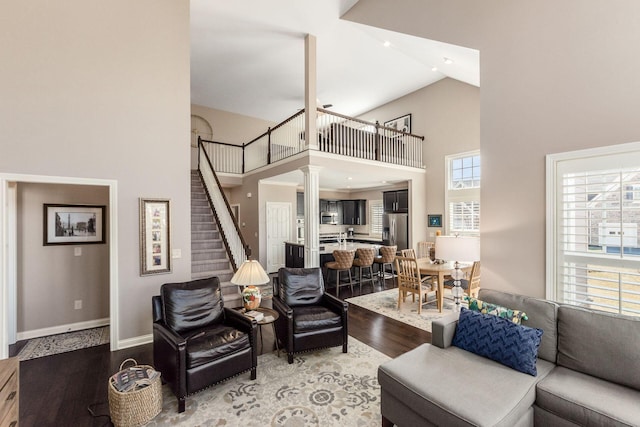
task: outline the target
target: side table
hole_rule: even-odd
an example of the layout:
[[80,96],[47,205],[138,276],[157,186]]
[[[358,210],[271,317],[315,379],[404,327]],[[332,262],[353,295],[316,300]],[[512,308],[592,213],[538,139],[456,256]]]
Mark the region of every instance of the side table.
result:
[[[273,329],[274,338],[277,351],[279,358],[279,353],[278,340],[276,332],[275,322],[279,317],[279,313],[273,309],[260,307],[254,310],[264,314],[264,318],[256,323],[259,325],[260,339],[260,345],[261,343],[260,351],[261,354],[263,350],[263,335],[262,328],[263,326],[271,324]],[[269,315],[271,318],[267,319]]]

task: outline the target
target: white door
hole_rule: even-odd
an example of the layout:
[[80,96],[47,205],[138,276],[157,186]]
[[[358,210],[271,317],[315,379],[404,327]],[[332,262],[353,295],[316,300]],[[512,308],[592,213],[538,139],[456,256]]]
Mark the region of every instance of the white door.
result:
[[267,252],[267,273],[277,272],[279,268],[285,266],[285,249],[284,242],[291,241],[292,217],[292,204],[279,202],[267,202],[266,207]]

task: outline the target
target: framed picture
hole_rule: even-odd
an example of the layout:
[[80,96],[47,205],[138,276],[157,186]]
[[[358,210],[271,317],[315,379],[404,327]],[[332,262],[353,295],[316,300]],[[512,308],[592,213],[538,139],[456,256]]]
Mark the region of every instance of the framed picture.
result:
[[170,239],[170,199],[155,199],[139,198],[140,227],[140,276],[156,274],[167,273],[171,272]]
[[411,133],[411,113],[406,115],[402,116],[395,119],[384,122],[384,126],[398,130],[407,133]]
[[103,244],[106,242],[105,221],[105,206],[89,205],[43,204],[43,245],[67,245],[90,244]]
[[442,215],[428,215],[428,227],[442,227]]

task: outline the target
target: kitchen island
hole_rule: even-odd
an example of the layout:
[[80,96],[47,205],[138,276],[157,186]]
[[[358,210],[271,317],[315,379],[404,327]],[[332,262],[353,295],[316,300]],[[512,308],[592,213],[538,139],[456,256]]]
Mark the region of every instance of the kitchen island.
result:
[[[324,268],[324,264],[334,260],[333,255],[334,250],[355,250],[359,248],[374,248],[377,252],[381,245],[379,242],[374,243],[348,242],[340,244],[336,243],[321,243],[319,246],[319,254],[320,258],[319,266]],[[297,267],[299,268],[304,266],[304,245],[292,242],[285,242],[285,265],[288,267]]]

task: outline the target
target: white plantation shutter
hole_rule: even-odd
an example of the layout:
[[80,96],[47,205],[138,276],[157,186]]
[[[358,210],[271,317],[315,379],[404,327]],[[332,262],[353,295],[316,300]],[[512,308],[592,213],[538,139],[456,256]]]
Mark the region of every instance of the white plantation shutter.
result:
[[383,200],[371,200],[369,203],[370,221],[369,219],[370,229],[370,235],[382,235],[382,227],[383,205]]
[[640,187],[640,151],[629,151],[629,144],[600,150],[594,154],[591,150],[548,157],[548,194],[550,208],[548,212],[548,273],[547,296],[560,302],[631,315],[640,315],[640,202],[636,189]]

